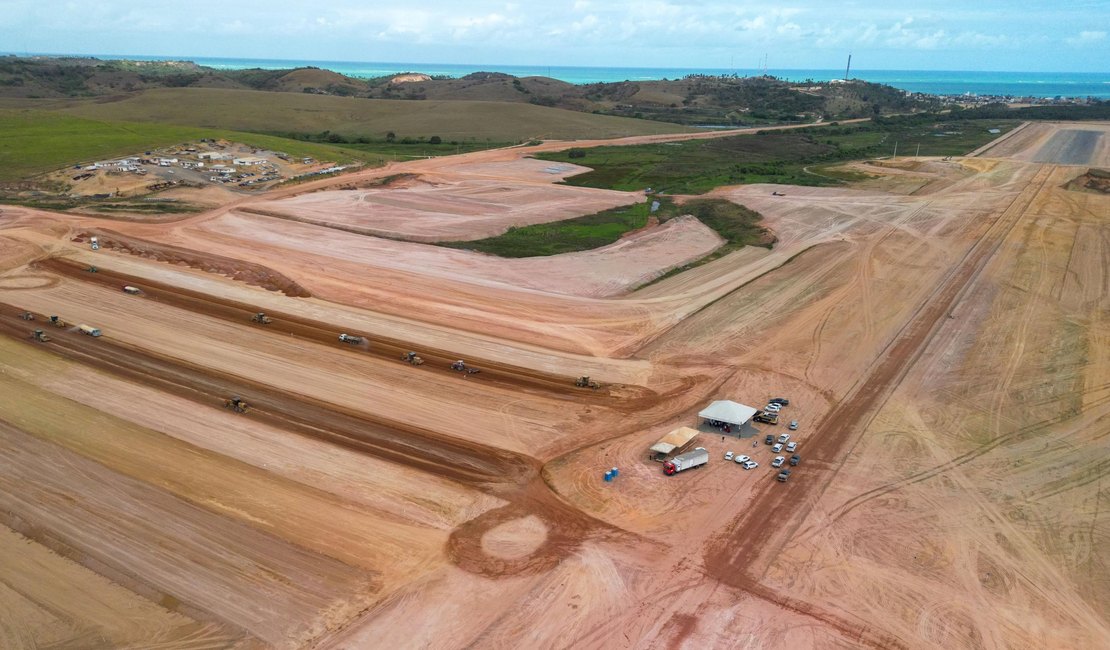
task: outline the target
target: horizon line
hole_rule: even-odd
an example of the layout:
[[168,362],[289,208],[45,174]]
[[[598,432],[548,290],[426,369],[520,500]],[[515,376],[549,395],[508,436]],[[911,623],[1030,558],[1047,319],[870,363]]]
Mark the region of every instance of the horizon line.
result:
[[[594,66],[526,63],[469,63],[390,61],[370,61],[327,59],[292,59],[214,55],[115,54],[103,53],[94,54],[2,51],[0,56],[31,57],[35,56],[54,57],[88,58],[102,60],[132,60],[136,57],[154,58],[162,60],[197,63],[197,59],[221,59],[281,63],[323,63],[405,65],[446,66],[466,66],[473,67],[486,65],[522,68],[554,68],[592,70],[620,69],[625,70],[672,70],[677,72],[695,70],[731,71],[744,70],[758,71],[758,68],[728,67],[724,68],[692,66],[677,67],[663,66]],[[1053,74],[1110,75],[1110,71],[1100,72],[1056,70],[1000,70],[893,68],[856,68],[860,72],[938,72],[973,73]],[[768,71],[804,71],[839,72],[840,68],[782,68],[767,68]]]

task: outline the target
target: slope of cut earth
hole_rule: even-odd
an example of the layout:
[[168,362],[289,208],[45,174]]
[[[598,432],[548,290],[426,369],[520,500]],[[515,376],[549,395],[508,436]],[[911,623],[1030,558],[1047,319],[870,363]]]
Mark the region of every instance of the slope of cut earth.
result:
[[673,268],[704,256],[719,246],[723,240],[715,233],[692,217],[673,219],[655,228],[641,232],[599,249],[550,257],[515,259],[503,259],[476,253],[359,236],[297,223],[285,223],[261,216],[237,213],[206,222],[189,234],[194,240],[206,236],[239,238],[248,236],[255,240],[257,249],[269,248],[287,260],[318,258],[366,265],[488,285],[508,285],[559,294],[587,297],[604,297],[620,294]]
[[357,233],[425,242],[468,240],[499,235],[511,227],[563,220],[640,201],[644,197],[624,192],[585,190],[567,186],[511,184],[503,181],[464,180],[447,184],[422,184],[399,189],[377,189],[315,192],[273,202],[256,202],[244,210],[342,229]]

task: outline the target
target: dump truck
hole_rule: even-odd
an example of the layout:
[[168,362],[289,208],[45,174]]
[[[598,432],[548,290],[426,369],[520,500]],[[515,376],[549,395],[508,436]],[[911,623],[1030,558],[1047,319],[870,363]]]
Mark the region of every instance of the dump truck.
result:
[[663,470],[666,475],[673,475],[679,472],[704,465],[708,463],[709,457],[708,451],[702,447],[698,447],[691,451],[675,456],[669,461],[663,463]]
[[600,384],[598,382],[590,380],[589,376],[581,376],[576,379],[575,384],[576,387],[585,388],[590,388],[596,390],[600,388]]
[[142,293],[140,289],[136,287],[130,285],[126,285],[122,288],[125,293],[133,295],[138,295]]
[[345,333],[341,333],[338,338],[339,341],[342,342],[355,345],[360,345],[364,342],[364,338],[357,336],[349,335]]
[[54,315],[50,315],[49,319],[52,325],[59,328],[64,328],[68,326],[65,321]]
[[52,339],[41,329],[35,329],[32,334],[33,340],[40,342],[48,342]]
[[34,314],[28,311],[24,311],[20,316],[23,320],[27,321],[31,321],[35,320]]
[[422,357],[418,356],[415,351],[409,351],[401,356],[401,360],[409,363],[415,366],[423,365],[424,361]]
[[82,324],[77,327],[81,332],[87,335],[94,337],[100,337],[102,333],[100,329],[84,324]]
[[224,402],[224,407],[232,410],[237,413],[244,413],[248,410],[249,406],[244,400],[237,396],[234,396]]
[[270,317],[266,316],[264,312],[259,312],[252,316],[251,321],[262,324],[270,324],[273,322]]

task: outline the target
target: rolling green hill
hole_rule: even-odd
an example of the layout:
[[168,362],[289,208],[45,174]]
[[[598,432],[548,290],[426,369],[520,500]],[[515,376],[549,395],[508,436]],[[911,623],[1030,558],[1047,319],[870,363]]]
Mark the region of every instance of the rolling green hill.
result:
[[78,163],[131,154],[154,148],[207,138],[225,139],[267,149],[284,151],[295,156],[310,156],[323,160],[345,163],[361,157],[356,152],[322,144],[301,142],[277,137],[219,129],[210,129],[159,124],[95,120],[40,110],[0,110],[0,181],[13,181]]
[[147,122],[271,133],[318,133],[325,130],[345,136],[364,136],[376,140],[384,139],[391,131],[399,138],[440,136],[443,140],[509,142],[538,138],[561,139],[606,138],[634,135],[682,132],[692,130],[672,124],[584,113],[527,104],[477,101],[424,101],[378,100],[299,93],[273,93],[249,90],[198,88],[159,88],[106,101],[102,98],[83,100],[44,100],[42,105],[74,116],[95,119]]

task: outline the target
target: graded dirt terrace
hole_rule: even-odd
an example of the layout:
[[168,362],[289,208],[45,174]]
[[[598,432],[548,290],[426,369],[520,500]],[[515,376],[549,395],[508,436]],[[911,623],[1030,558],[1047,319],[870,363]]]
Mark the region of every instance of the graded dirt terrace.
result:
[[[1105,165],[1104,134],[1105,124],[1033,124],[971,158],[859,165],[874,177],[852,188],[805,188],[758,185],[717,189],[713,194],[758,210],[779,240],[773,249],[745,249],[641,288],[652,277],[717,247],[716,234],[692,219],[675,219],[597,251],[510,261],[334,227],[377,218],[361,204],[393,205],[377,226],[419,234],[419,220],[438,223],[465,239],[540,211],[560,219],[622,197],[551,184],[560,178],[524,156],[557,143],[412,162],[277,191],[156,225],[0,207],[0,569],[0,644],[5,647],[322,648],[411,647],[1089,648],[1110,646],[1107,474],[1110,469],[1110,196],[1066,188],[1090,166]],[[791,398],[779,426],[758,425],[755,438],[700,434],[710,464],[667,478],[646,448],[717,398],[759,406],[775,394]],[[783,434],[792,419],[801,460],[787,483],[777,483],[764,434]],[[415,174],[415,185],[371,190],[335,189],[398,173]],[[512,200],[464,202],[479,188],[507,188]],[[751,455],[761,466],[750,471],[722,458],[726,450]],[[369,195],[329,224],[331,205]],[[251,405],[242,415],[222,406],[234,394]],[[572,386],[581,373],[603,383],[597,391]],[[483,371],[470,375],[449,369],[455,358]],[[421,367],[401,361],[407,349],[426,357]],[[358,346],[338,342],[340,332],[365,337]],[[249,321],[256,310],[272,315],[269,326]],[[81,322],[101,328],[101,338],[80,333]],[[457,195],[467,207],[441,217]],[[32,341],[34,327],[53,340]]]

